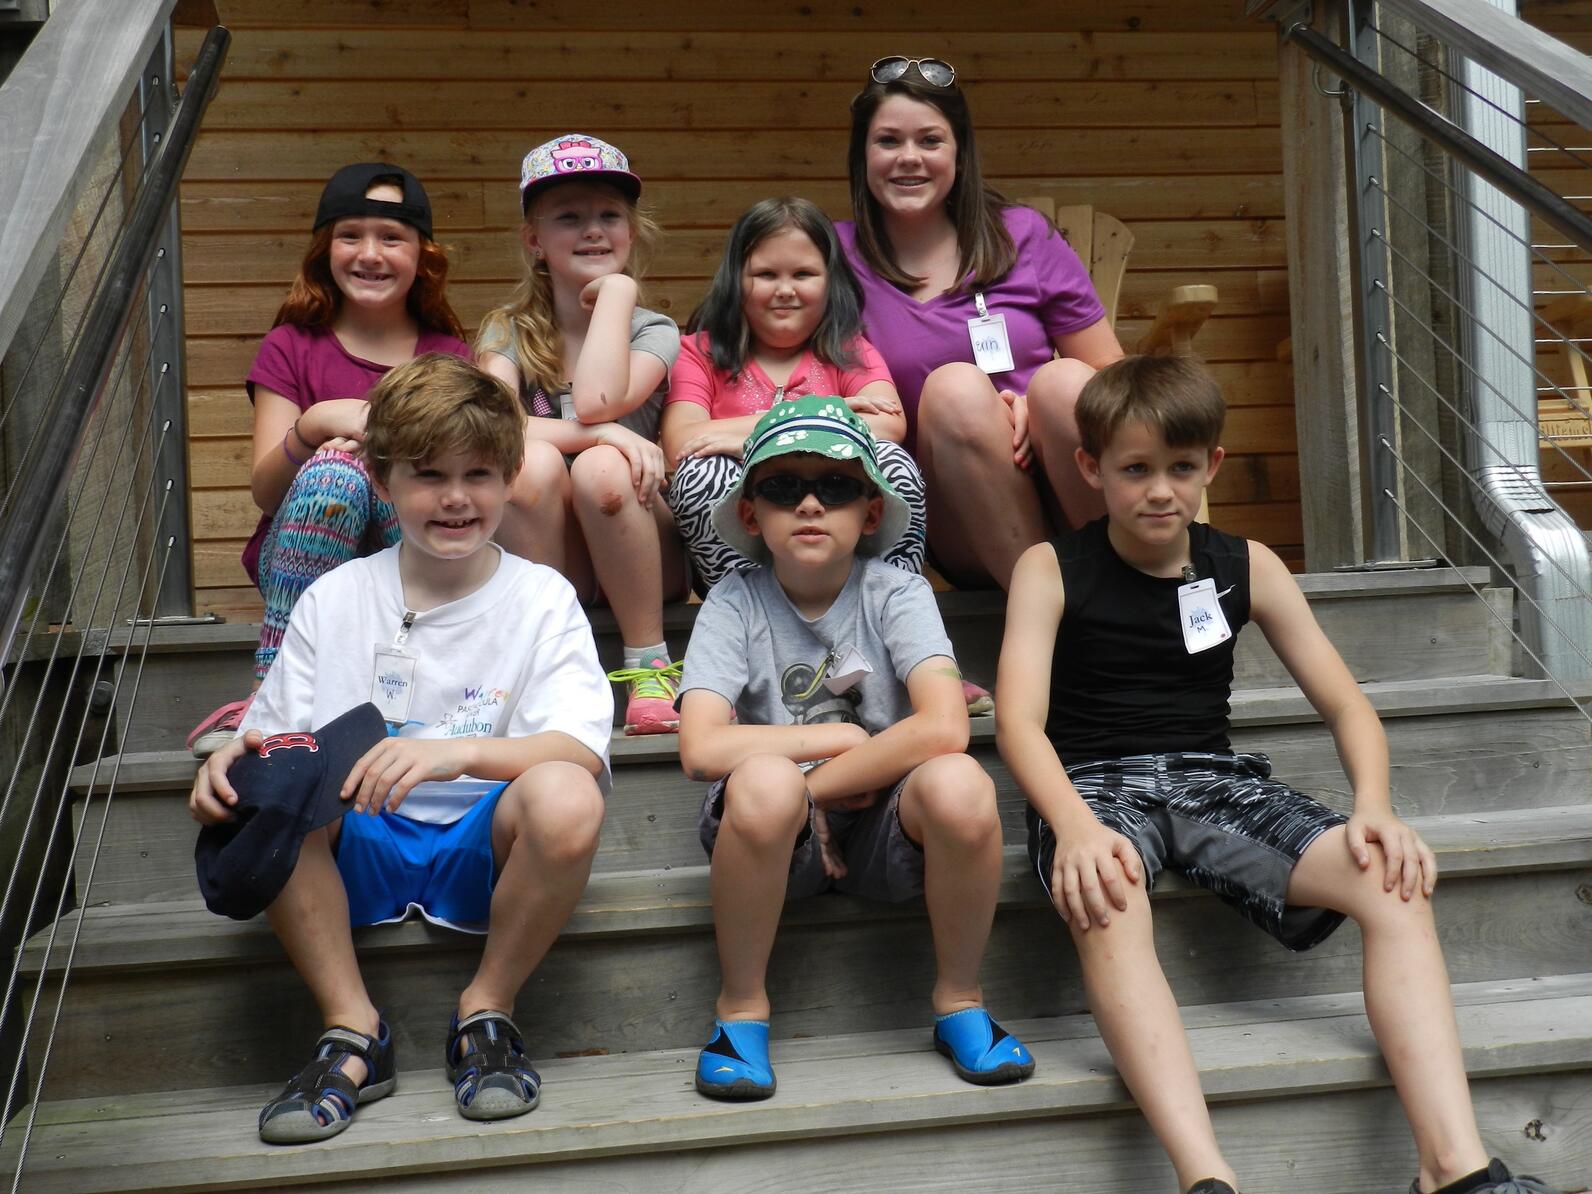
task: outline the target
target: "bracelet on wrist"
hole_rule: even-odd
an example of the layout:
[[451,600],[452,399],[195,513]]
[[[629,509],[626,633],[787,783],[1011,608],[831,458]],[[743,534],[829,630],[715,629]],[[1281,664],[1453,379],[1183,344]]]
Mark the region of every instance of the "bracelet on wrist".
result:
[[303,466],[306,462],[307,458],[301,459],[294,456],[288,446],[288,435],[285,434],[281,444],[281,449],[283,454],[296,469]]
[[290,433],[295,437],[308,453],[313,454],[317,449],[317,445],[310,444],[306,437],[305,438],[299,428],[299,424],[302,416],[295,420],[290,429]]

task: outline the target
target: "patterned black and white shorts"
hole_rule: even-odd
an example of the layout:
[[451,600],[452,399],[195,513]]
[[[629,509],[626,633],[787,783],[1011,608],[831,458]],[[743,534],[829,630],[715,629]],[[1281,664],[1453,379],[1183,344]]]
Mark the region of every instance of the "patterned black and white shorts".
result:
[[[702,595],[733,569],[750,567],[750,562],[719,539],[712,523],[712,511],[721,499],[740,486],[743,472],[740,460],[727,456],[690,457],[681,461],[668,487],[667,498],[678,531],[690,557],[694,584]],[[906,534],[881,558],[913,574],[922,572],[926,535],[925,483],[912,457],[902,446],[883,440],[876,447],[881,472],[909,507],[910,519]]]
[[[1321,833],[1347,822],[1345,817],[1271,777],[1271,763],[1265,755],[1192,752],[1136,756],[1076,764],[1067,768],[1069,778],[1102,824],[1132,840],[1143,860],[1148,891],[1161,870],[1171,866],[1196,885],[1211,890],[1292,951],[1304,951],[1324,941],[1345,918],[1339,912],[1286,904],[1286,893],[1294,866]],[[1054,831],[1031,806],[1028,810],[1029,855],[1048,896],[1057,840]]]

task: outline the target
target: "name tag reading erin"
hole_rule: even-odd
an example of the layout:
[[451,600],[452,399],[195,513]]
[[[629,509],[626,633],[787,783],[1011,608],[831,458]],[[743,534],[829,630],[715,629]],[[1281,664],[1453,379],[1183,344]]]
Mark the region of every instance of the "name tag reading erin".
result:
[[1193,654],[1212,648],[1231,638],[1232,634],[1218,599],[1213,579],[1207,578],[1179,586],[1177,591],[1181,626],[1187,652]]
[[374,651],[374,666],[369,700],[380,710],[386,722],[402,726],[407,720],[415,685],[418,657],[403,647],[390,644],[377,644]]
[[967,320],[975,365],[989,375],[1013,371],[1014,365],[1004,315],[990,315],[982,292],[974,292],[979,316]]

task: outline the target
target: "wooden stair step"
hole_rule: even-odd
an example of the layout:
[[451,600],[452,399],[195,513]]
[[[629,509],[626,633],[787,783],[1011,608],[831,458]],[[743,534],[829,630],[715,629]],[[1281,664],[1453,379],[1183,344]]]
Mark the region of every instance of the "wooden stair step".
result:
[[[508,1182],[564,1181],[611,1189],[831,1188],[803,1167],[804,1184],[787,1185],[769,1165],[767,1148],[835,1149],[878,1134],[893,1142],[890,1189],[945,1188],[943,1168],[956,1164],[943,1147],[924,1148],[925,1134],[992,1132],[1003,1156],[1002,1189],[1031,1172],[1067,1189],[1140,1190],[1164,1187],[1170,1171],[1153,1147],[1121,1152],[1127,1171],[1084,1178],[1091,1159],[1054,1146],[1073,1120],[1099,1140],[1115,1117],[1140,1141],[1145,1134],[1087,1015],[1008,1022],[1039,1062],[1033,1079],[1015,1086],[981,1089],[959,1082],[929,1047],[927,1028],[779,1042],[773,1050],[781,1087],[770,1101],[737,1105],[704,1100],[691,1087],[695,1048],[601,1057],[537,1060],[546,1085],[543,1103],[532,1115],[488,1126],[459,1118],[441,1070],[408,1056],[397,1094],[361,1110],[351,1130],[316,1148],[269,1147],[257,1142],[254,1117],[276,1084],[48,1103],[40,1106],[25,1170],[29,1191],[109,1192],[222,1190],[324,1183],[363,1187],[388,1178],[408,1189],[509,1187]],[[1353,993],[1185,1007],[1182,1014],[1220,1130],[1224,1108],[1299,1101],[1294,1116],[1319,1115],[1327,1092],[1384,1093],[1390,1082],[1364,1018],[1361,998]],[[1592,974],[1459,985],[1454,991],[1466,1065],[1480,1091],[1510,1075],[1560,1073],[1562,1088],[1586,1095],[1592,1083]],[[1572,1130],[1588,1113],[1584,1102],[1538,1128],[1554,1144],[1541,1175],[1566,1179],[1592,1165],[1592,1132]],[[1025,1121],[1044,1127],[1048,1150],[1013,1149],[1011,1132]],[[604,1174],[635,1161],[654,1179],[643,1187],[605,1183]],[[1293,1188],[1328,1189],[1310,1179],[1309,1153],[1288,1153]],[[26,1109],[14,1119],[0,1155],[11,1165]],[[1235,1137],[1233,1156],[1242,1161],[1250,1147]],[[1518,1155],[1520,1136],[1496,1147]]]
[[[1393,761],[1392,782],[1396,807],[1409,816],[1494,807],[1503,797],[1512,808],[1553,806],[1586,801],[1592,766],[1592,725],[1550,682],[1474,676],[1436,685],[1415,681],[1366,686],[1384,716]],[[196,764],[184,750],[123,753],[73,770],[73,790],[94,795],[76,810],[91,847],[106,816],[103,793],[115,783],[105,837],[88,900],[130,902],[182,899],[194,893],[192,851],[196,828],[184,806]],[[676,737],[671,735],[628,739],[616,733],[611,746],[616,777],[595,869],[603,871],[694,865],[703,859],[695,830],[701,786],[680,772]],[[1295,689],[1263,689],[1235,694],[1233,743],[1236,750],[1267,753],[1280,777],[1334,807],[1348,806],[1347,786],[1329,734],[1319,723],[1295,720],[1313,714]],[[1023,841],[1024,800],[994,748],[994,720],[985,716],[972,722],[972,751],[994,778],[1008,841]]]
[[[1304,575],[1298,579],[1318,616],[1359,680],[1430,678],[1457,671],[1508,671],[1508,638],[1494,613],[1508,623],[1510,590],[1490,588],[1487,569],[1430,568],[1382,572]],[[255,623],[168,625],[154,629],[133,733],[129,737],[149,747],[179,747],[192,726],[217,706],[246,693],[259,627]],[[973,678],[988,684],[994,676],[1004,618],[1004,596],[994,592],[949,592],[936,595],[963,669]],[[1287,675],[1257,631],[1241,637],[1235,661],[1235,683],[1240,687],[1283,683]],[[677,654],[684,651],[699,606],[675,604],[664,608],[665,635]],[[601,657],[617,667],[620,640],[610,611],[594,610],[591,615]],[[118,653],[143,644],[145,631],[89,632],[90,641]],[[1478,601],[1472,589],[1485,592],[1485,601]]]
[[[75,938],[76,960],[51,1063],[51,1088],[58,1097],[207,1084],[222,1066],[239,1081],[267,1079],[277,1071],[280,1042],[314,1035],[314,1007],[262,919],[242,924],[213,916],[196,900],[96,907],[64,917],[56,929],[55,965]],[[602,1048],[613,1052],[682,1047],[694,1040],[718,987],[706,866],[596,875],[560,941],[526,986],[515,1013],[522,1026],[548,1052]],[[1592,953],[1592,805],[1552,809],[1460,814],[1414,820],[1436,850],[1443,873],[1436,906],[1452,975],[1458,982],[1581,970]],[[859,1032],[900,1027],[925,1015],[934,962],[921,902],[884,906],[837,895],[793,903],[786,911],[769,972],[780,1014],[775,1031],[789,1037],[824,1031],[840,1009]],[[1316,949],[1282,963],[1278,946],[1204,893],[1167,874],[1155,893],[1157,947],[1174,990],[1185,1003],[1351,990],[1360,982],[1360,937],[1351,924]],[[1075,958],[1028,868],[1022,847],[1010,845],[982,979],[1000,1016],[1012,1018],[1060,1014],[1084,1004]],[[459,986],[474,966],[481,939],[414,922],[357,931],[364,974],[374,999],[391,1013],[401,1048],[410,1055],[440,1052],[443,1027]],[[173,1006],[252,1008],[242,1024],[197,1017],[175,1038],[166,1033]],[[50,938],[46,930],[29,940],[22,959],[30,989]],[[54,1008],[54,979],[44,984],[43,1008]],[[160,1040],[158,1065],[149,1060],[153,1040]]]
[[[82,913],[84,930],[75,955],[74,974],[80,977],[99,968],[167,967],[280,956],[280,950],[263,917],[240,922],[211,914],[198,898],[165,903],[94,905]],[[1410,820],[1435,852],[1443,878],[1500,873],[1518,869],[1574,866],[1592,861],[1592,805],[1539,810],[1512,809],[1417,818]],[[712,929],[708,865],[703,865],[594,875],[561,937],[567,939]],[[837,894],[793,903],[786,908],[783,924],[817,925],[851,921],[863,917],[915,917],[921,915],[920,903],[882,904]],[[361,951],[401,951],[459,938],[459,934],[413,918],[403,923],[357,930]],[[1010,844],[1003,849],[1001,907],[1045,907],[1045,898],[1032,873],[1025,846]],[[1179,876],[1167,871],[1157,883],[1156,897],[1205,894]],[[36,974],[48,929],[27,940],[22,950],[23,974]],[[62,917],[63,932],[73,927],[79,912]]]

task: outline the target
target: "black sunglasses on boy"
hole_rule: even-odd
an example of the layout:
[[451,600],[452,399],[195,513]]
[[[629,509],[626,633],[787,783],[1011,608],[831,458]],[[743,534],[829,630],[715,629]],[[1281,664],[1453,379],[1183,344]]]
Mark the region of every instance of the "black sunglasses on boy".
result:
[[838,473],[829,473],[810,478],[786,473],[763,476],[751,488],[751,494],[779,507],[796,508],[810,492],[824,507],[840,507],[862,498],[870,489],[869,483],[854,476]]

